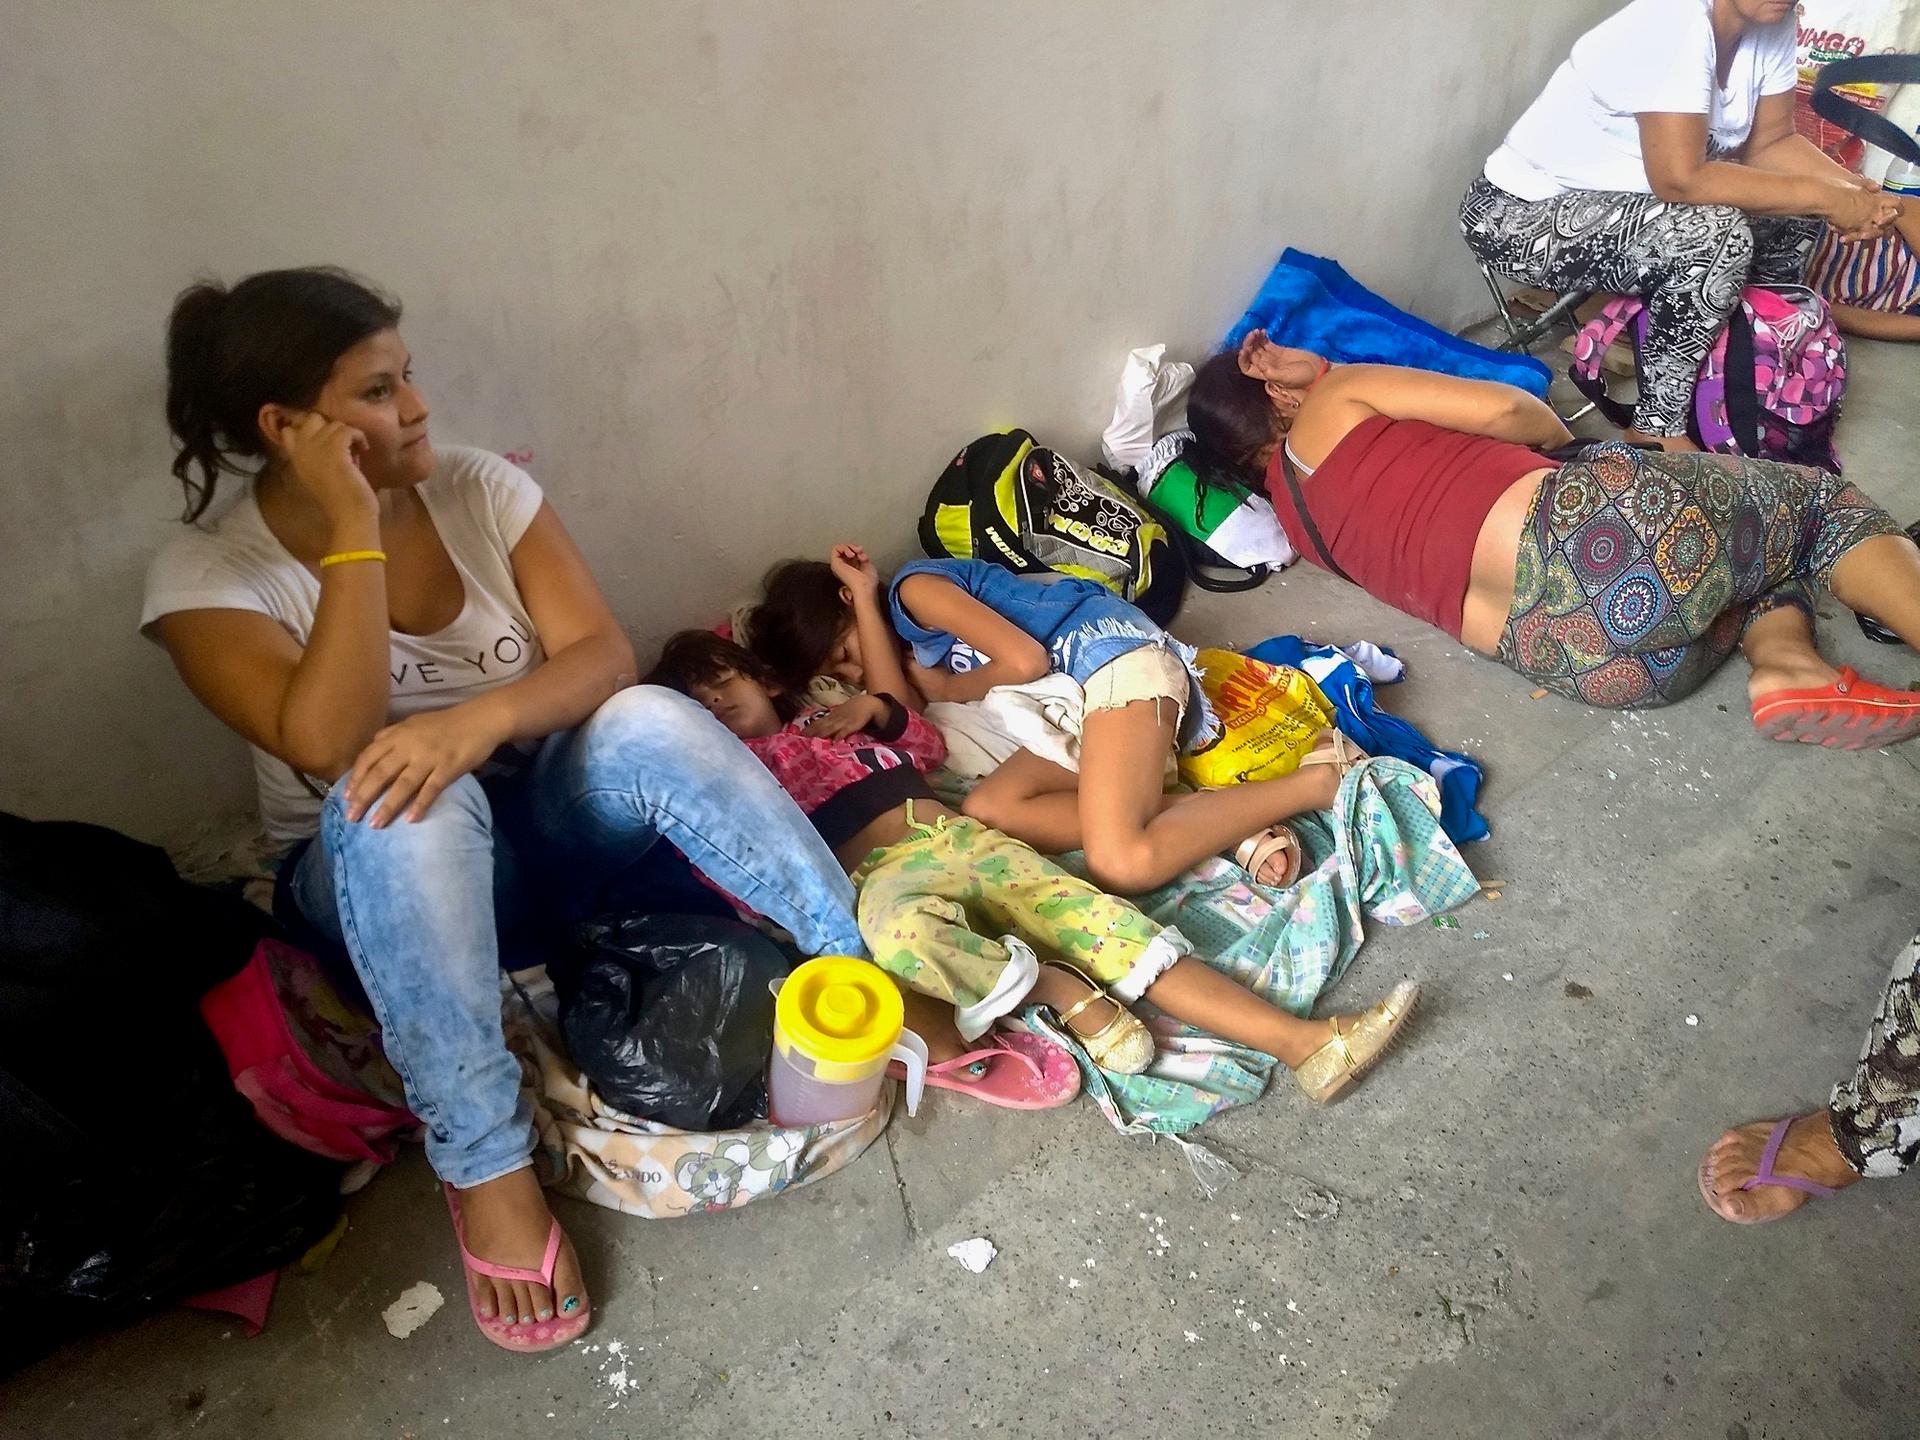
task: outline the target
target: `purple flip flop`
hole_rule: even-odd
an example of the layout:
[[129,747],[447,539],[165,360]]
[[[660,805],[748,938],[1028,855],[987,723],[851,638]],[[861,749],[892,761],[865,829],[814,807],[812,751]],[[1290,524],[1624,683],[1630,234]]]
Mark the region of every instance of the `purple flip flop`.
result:
[[[1824,1199],[1838,1193],[1836,1189],[1801,1177],[1776,1173],[1774,1163],[1791,1125],[1797,1117],[1789,1116],[1776,1122],[1764,1147],[1757,1172],[1737,1188],[1742,1192],[1766,1186],[1791,1189]],[[1746,1220],[1736,1220],[1723,1214],[1713,1206],[1714,1195],[1707,1174],[1707,1160],[1703,1159],[1698,1171],[1698,1184],[1703,1197],[1717,1216],[1737,1224],[1762,1224],[1784,1216],[1769,1216]]]

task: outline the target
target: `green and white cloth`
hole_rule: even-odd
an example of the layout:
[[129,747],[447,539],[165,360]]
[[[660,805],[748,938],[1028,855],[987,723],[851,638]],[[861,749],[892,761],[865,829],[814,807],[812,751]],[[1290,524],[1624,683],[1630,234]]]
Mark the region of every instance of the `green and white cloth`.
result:
[[[1345,972],[1364,940],[1364,916],[1391,926],[1411,925],[1462,905],[1479,892],[1478,882],[1438,822],[1440,798],[1432,777],[1404,762],[1380,756],[1355,767],[1345,778],[1330,811],[1291,820],[1306,853],[1302,876],[1286,891],[1255,884],[1243,869],[1223,859],[1207,860],[1171,884],[1134,899],[1147,916],[1188,936],[1198,957],[1279,1007],[1305,1017],[1321,993]],[[1021,1018],[1033,1029],[1070,1049],[1082,1069],[1085,1090],[1121,1132],[1180,1136],[1227,1109],[1259,1099],[1277,1062],[1273,1057],[1182,1024],[1138,1001],[1134,1007],[1153,1028],[1160,1053],[1143,1074],[1124,1076],[1101,1070],[1040,1007],[1028,1007]],[[1233,1173],[1215,1156],[1188,1142],[1188,1156],[1204,1186]],[[1063,866],[1080,869],[1080,855],[1061,856]]]

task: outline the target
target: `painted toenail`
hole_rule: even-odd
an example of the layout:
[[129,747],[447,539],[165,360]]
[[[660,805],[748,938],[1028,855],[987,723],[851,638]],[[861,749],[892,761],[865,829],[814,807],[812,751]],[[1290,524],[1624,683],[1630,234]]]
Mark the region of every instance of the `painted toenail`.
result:
[[571,1314],[578,1308],[579,1304],[578,1296],[568,1295],[563,1301],[560,1308],[562,1313]]
[[551,1310],[543,1308],[537,1312],[537,1318],[543,1322],[551,1318]]
[[530,1315],[522,1315],[519,1322],[523,1325],[530,1325],[534,1323],[534,1317]]

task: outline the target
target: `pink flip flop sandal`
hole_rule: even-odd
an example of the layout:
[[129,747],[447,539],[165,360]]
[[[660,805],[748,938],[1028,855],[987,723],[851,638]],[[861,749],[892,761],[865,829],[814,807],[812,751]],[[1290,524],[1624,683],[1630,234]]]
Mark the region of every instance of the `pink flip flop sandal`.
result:
[[[1774,1163],[1792,1124],[1797,1117],[1789,1116],[1778,1121],[1774,1126],[1764,1147],[1756,1173],[1737,1187],[1740,1192],[1768,1186],[1791,1189],[1820,1198],[1830,1197],[1838,1193],[1836,1189],[1802,1177],[1776,1173]],[[1707,1173],[1708,1159],[1703,1159],[1697,1171],[1697,1182],[1703,1198],[1717,1216],[1734,1224],[1765,1224],[1785,1217],[1781,1215],[1762,1216],[1749,1219],[1740,1219],[1724,1214],[1713,1203],[1715,1193],[1711,1188]]]
[[[483,1336],[498,1347],[525,1354],[554,1350],[570,1343],[585,1332],[591,1321],[591,1302],[584,1300],[578,1313],[528,1325],[506,1325],[500,1318],[481,1315],[470,1285],[466,1287],[471,1316]],[[564,1237],[557,1219],[552,1222],[541,1267],[537,1270],[496,1264],[474,1256],[466,1246],[462,1214],[456,1187],[442,1183],[463,1263],[472,1272],[498,1280],[519,1281],[553,1289],[553,1273]],[[560,1300],[555,1296],[556,1312]]]
[[[1080,1072],[1070,1055],[1060,1047],[1028,1033],[1002,1032],[992,1035],[993,1044],[927,1068],[925,1084],[965,1094],[1004,1108],[1032,1110],[1057,1107],[1072,1102],[1081,1089]],[[957,1079],[958,1072],[984,1060],[986,1071],[976,1079]],[[887,1074],[894,1079],[904,1079],[904,1068],[896,1062],[889,1065]]]
[[1752,705],[1754,727],[1766,738],[1852,750],[1876,748],[1920,736],[1920,692],[1897,690],[1861,678],[1852,667],[1843,667],[1836,683],[1822,688],[1779,691],[1764,697]]

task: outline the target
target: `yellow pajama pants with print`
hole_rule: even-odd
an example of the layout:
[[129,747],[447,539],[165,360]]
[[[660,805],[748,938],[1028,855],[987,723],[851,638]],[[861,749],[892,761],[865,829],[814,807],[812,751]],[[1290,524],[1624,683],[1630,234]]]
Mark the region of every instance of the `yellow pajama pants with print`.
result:
[[[1018,841],[968,818],[942,818],[933,825],[915,823],[909,806],[910,838],[872,852],[854,873],[859,927],[875,961],[908,988],[953,1003],[965,1019],[1000,989],[1014,952],[996,936],[1012,936],[1030,946],[1040,960],[1063,960],[1091,976],[1123,1002],[1135,999],[1190,947],[1177,930],[1160,926],[1127,901],[1109,895]],[[984,1032],[993,1017],[986,1016],[976,1025],[961,1024],[963,1034]],[[1014,993],[996,1013],[1012,1010],[1021,997]]]

